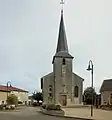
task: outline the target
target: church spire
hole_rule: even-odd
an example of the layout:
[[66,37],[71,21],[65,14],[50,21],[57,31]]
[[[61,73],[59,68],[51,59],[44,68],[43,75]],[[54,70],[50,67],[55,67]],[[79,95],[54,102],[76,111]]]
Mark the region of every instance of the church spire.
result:
[[58,41],[57,46],[56,52],[53,58],[52,64],[53,63],[54,63],[55,56],[56,57],[70,58],[74,59],[72,58],[75,58],[69,54],[68,48],[66,35],[64,23],[63,12],[63,8],[64,2],[65,1],[61,0],[61,3],[60,3],[62,6],[61,13],[61,17],[59,29]]
[[68,52],[68,48],[66,35],[64,23],[63,14],[63,4],[64,4],[63,0],[61,0],[61,3],[59,4],[62,4],[61,15],[60,25],[59,30],[58,42],[57,47],[56,53],[63,51],[64,51]]

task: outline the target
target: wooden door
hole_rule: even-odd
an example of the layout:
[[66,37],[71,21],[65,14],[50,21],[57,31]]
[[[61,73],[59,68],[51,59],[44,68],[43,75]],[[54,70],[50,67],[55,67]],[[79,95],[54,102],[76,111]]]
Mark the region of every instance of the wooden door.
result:
[[60,102],[62,106],[66,106],[67,104],[67,97],[68,96],[64,95],[59,96],[61,97]]

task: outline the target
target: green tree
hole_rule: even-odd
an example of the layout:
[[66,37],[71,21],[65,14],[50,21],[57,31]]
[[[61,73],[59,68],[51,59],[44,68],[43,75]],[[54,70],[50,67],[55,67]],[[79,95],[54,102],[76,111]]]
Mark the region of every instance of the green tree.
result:
[[84,91],[83,98],[83,102],[87,104],[94,104],[95,100],[96,94],[95,90],[91,87],[87,87]]
[[43,96],[41,92],[36,92],[38,93],[33,93],[32,97],[35,101],[36,99],[38,103],[40,100],[43,101]]
[[18,103],[18,99],[16,95],[12,94],[11,93],[8,97],[7,102],[9,105],[16,105],[17,107]]

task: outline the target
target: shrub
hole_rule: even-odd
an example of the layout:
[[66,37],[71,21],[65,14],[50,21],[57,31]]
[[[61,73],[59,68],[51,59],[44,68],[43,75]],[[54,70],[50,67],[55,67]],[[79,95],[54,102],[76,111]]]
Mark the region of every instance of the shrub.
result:
[[14,110],[15,108],[15,106],[11,105],[10,108],[10,110]]
[[56,110],[56,105],[52,104],[48,104],[47,106],[46,104],[46,109],[49,110]]
[[6,104],[2,104],[1,106],[0,104],[0,110],[4,110],[6,108]]
[[61,106],[60,105],[48,104],[46,105],[42,105],[43,110],[44,109],[51,110],[61,110]]
[[18,99],[16,95],[12,94],[8,96],[7,103],[10,105],[16,105],[16,107],[18,103]]
[[60,105],[56,105],[56,110],[61,110],[61,106]]
[[35,102],[32,104],[35,108],[35,106],[39,106],[39,103]]
[[44,109],[46,109],[46,104],[43,104],[42,107]]
[[0,106],[0,110],[3,110],[3,107],[5,106],[1,105]]

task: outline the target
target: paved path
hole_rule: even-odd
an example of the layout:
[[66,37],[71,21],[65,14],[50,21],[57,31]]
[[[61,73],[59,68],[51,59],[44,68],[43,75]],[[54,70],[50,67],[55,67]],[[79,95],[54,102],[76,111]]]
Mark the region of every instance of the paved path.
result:
[[[65,108],[62,110],[64,110],[66,115],[68,116],[75,117],[90,118],[92,117],[90,117],[90,108]],[[93,118],[96,120],[112,120],[112,111],[103,110],[99,109],[94,109],[93,112],[94,116],[92,118]]]
[[0,112],[0,120],[26,120],[24,119],[29,120],[73,120],[75,119],[62,118],[51,116],[44,115],[40,113],[39,112],[39,108],[33,107],[21,107],[23,108],[15,112]]

